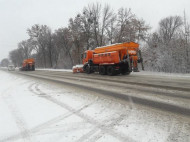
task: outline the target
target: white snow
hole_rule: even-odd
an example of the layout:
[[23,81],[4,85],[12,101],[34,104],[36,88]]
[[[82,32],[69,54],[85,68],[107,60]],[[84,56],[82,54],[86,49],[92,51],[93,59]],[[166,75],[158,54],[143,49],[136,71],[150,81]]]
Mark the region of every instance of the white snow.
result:
[[0,71],[0,142],[20,142],[24,141],[41,142],[71,142],[92,141],[103,142],[107,141],[111,142],[122,141],[127,141],[131,142],[136,141],[145,142],[149,141],[154,142],[161,141],[180,141],[185,142],[190,141],[190,137],[189,133],[190,127],[189,121],[184,121],[180,118],[175,117],[172,115],[152,110],[145,107],[140,107],[135,105],[131,108],[130,103],[123,103],[115,99],[110,99],[102,97],[98,97],[94,93],[79,89],[73,88],[70,86],[58,85],[43,81],[39,81],[29,78],[15,75],[10,72]]
[[98,48],[103,48],[112,46],[120,44],[123,44],[121,43],[114,43],[116,44],[112,44],[105,46],[95,47]]
[[75,67],[80,68],[84,66],[83,64],[80,64],[78,65],[73,66],[74,69]]
[[49,71],[59,71],[68,72],[72,72],[72,70],[70,69],[58,69],[44,68],[36,68],[36,70],[40,70]]
[[172,73],[158,72],[145,71],[142,71],[138,72],[133,72],[130,74],[139,75],[150,75],[164,77],[169,77],[184,78],[190,78],[190,74],[189,73],[185,74],[181,73]]

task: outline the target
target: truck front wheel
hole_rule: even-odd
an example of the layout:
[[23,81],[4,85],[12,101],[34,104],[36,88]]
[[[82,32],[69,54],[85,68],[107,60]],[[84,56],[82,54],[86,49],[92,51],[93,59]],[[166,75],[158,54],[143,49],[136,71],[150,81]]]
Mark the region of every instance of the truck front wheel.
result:
[[111,76],[116,75],[116,71],[114,67],[112,66],[108,66],[107,69],[107,74]]
[[91,72],[90,66],[87,65],[85,69],[85,72],[88,74],[92,73]]

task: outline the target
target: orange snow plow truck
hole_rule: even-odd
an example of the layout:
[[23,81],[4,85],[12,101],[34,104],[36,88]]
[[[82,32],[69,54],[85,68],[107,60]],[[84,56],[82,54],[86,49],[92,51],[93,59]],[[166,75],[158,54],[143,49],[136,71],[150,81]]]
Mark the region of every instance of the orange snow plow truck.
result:
[[[123,43],[108,45],[109,46],[98,47],[93,50],[89,50],[85,51],[83,55],[82,54],[83,62],[82,72],[86,72],[88,74],[95,72],[99,72],[99,74],[104,75],[115,75],[119,74],[126,75],[130,74],[132,71],[136,72],[140,71],[138,69],[138,63],[141,63],[142,69],[143,70],[144,70],[143,61],[141,54],[141,52],[139,49],[139,44],[138,44],[134,42],[125,42],[127,43]],[[74,73],[76,71],[74,67],[73,70]]]
[[28,59],[25,59],[22,64],[22,67],[19,69],[22,71],[35,71],[35,60],[32,58]]

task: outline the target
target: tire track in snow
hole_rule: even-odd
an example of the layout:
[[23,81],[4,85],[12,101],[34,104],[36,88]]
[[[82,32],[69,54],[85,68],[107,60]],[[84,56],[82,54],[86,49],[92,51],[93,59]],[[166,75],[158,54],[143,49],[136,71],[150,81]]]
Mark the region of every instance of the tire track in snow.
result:
[[[87,122],[91,124],[96,126],[97,128],[101,129],[101,131],[114,137],[120,140],[121,141],[125,142],[128,141],[133,142],[135,141],[131,138],[126,136],[126,135],[122,133],[118,133],[114,130],[108,128],[110,127],[104,127],[104,123],[100,122],[99,122],[93,118],[81,112],[77,112],[76,109],[75,109],[72,107],[52,97],[47,95],[47,94],[41,91],[38,87],[38,85],[35,87],[36,91],[39,91],[38,95],[40,94],[41,97],[60,106],[69,111],[78,116]],[[90,104],[92,104],[91,102]],[[41,95],[42,94],[44,95]]]
[[177,142],[184,141],[188,142],[190,141],[190,137],[188,137],[188,135],[184,133],[183,128],[184,130],[184,123],[180,124],[174,124],[174,122],[172,119],[171,126],[169,129],[169,133],[167,138],[166,141],[173,142]]
[[[97,127],[96,127],[90,131],[77,140],[76,142],[79,142],[86,141],[86,140],[90,142],[94,142],[101,138],[103,135],[107,133],[107,132],[101,130]],[[119,115],[119,117],[111,119],[113,120],[108,119],[110,120],[105,120],[101,123],[103,124],[102,127],[107,127],[105,128],[109,130],[114,129],[113,127],[117,124],[118,124],[123,120],[124,120],[127,115],[128,114],[123,114]],[[94,135],[92,138],[89,137],[98,131],[100,130],[101,131]]]
[[[17,126],[21,132],[18,136],[18,138],[22,138],[25,142],[26,141],[32,142],[33,140],[31,138],[30,132],[27,128],[27,125],[24,120],[18,108],[17,107],[17,106],[14,99],[13,98],[9,93],[10,89],[12,92],[14,86],[7,88],[7,90],[2,93],[3,99],[8,107],[9,111],[10,109],[11,114],[13,117]],[[1,139],[0,138],[0,142],[10,141],[9,137]]]
[[[65,119],[71,116],[77,112],[80,112],[81,111],[87,107],[89,105],[86,105],[81,107],[77,110],[76,111],[76,112],[72,113],[74,112],[69,112],[65,114],[61,115],[50,120],[35,127],[29,130],[31,135],[32,135],[32,136],[36,134],[38,135],[38,131],[39,132],[45,128],[47,128],[49,126],[64,120]],[[22,131],[21,133],[13,135],[5,139],[2,139],[2,142],[17,140],[19,139],[22,134],[24,138],[27,136],[23,134],[26,132]]]
[[[69,112],[65,114],[59,116],[48,121],[33,128],[29,130],[28,130],[32,136],[33,135],[36,134],[41,130],[48,127],[48,126],[59,122],[60,121],[62,121],[67,118],[81,111],[89,106],[93,104],[94,103],[90,103],[85,105],[78,107],[80,108],[75,110],[77,111],[73,112]],[[9,137],[2,139],[0,139],[0,142],[12,141],[20,139],[22,135],[23,140],[24,139],[28,139],[28,135],[25,130],[22,130],[21,133],[13,135]],[[37,91],[41,91],[38,88],[39,84],[35,82],[36,83],[31,83],[28,88],[30,92],[31,91],[34,94],[41,97],[40,95],[44,95],[48,96],[47,95],[43,93],[44,94],[37,92]],[[38,90],[36,91],[33,90],[36,89]],[[31,136],[30,137],[31,139]]]

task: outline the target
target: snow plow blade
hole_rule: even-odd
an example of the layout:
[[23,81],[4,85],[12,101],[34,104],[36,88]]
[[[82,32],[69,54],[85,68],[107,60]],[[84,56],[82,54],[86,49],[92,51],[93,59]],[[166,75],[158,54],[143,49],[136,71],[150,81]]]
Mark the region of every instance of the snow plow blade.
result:
[[83,65],[76,65],[75,67],[74,65],[72,69],[73,73],[83,73],[84,72],[83,67]]

